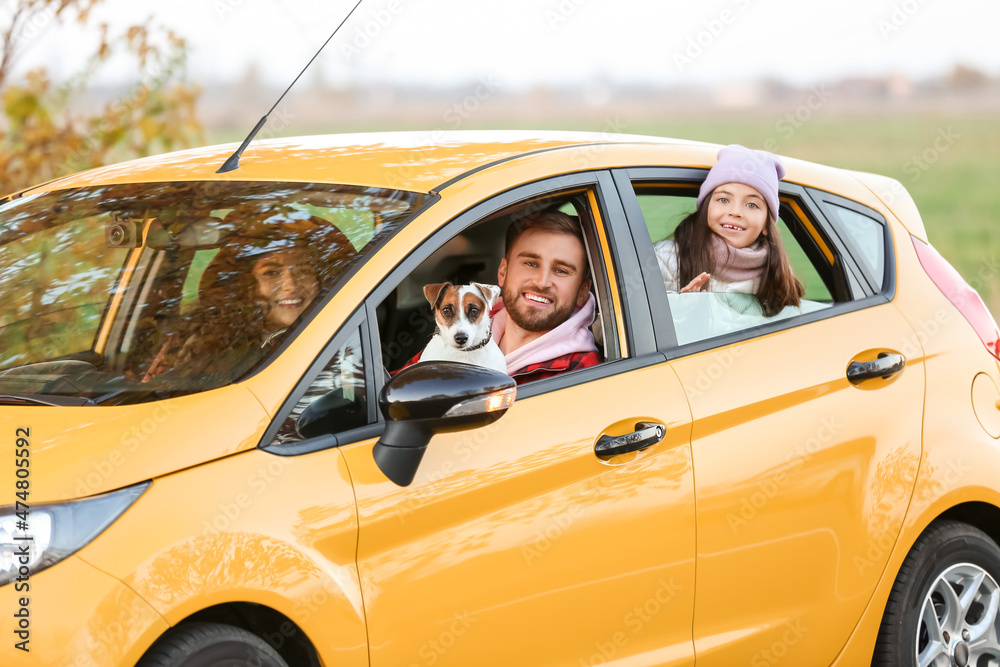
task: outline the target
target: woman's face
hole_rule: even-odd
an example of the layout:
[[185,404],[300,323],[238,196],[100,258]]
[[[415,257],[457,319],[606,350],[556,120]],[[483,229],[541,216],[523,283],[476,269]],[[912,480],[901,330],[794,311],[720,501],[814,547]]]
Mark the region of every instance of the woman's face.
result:
[[315,272],[302,250],[298,249],[290,249],[271,253],[255,262],[252,272],[257,282],[259,295],[266,299],[270,307],[268,318],[270,322],[286,327],[292,324],[318,294],[319,287]]
[[730,183],[717,186],[710,196],[708,212],[708,224],[711,230],[734,248],[744,248],[753,244],[765,229],[768,216],[768,208],[765,200],[756,189],[741,183]]

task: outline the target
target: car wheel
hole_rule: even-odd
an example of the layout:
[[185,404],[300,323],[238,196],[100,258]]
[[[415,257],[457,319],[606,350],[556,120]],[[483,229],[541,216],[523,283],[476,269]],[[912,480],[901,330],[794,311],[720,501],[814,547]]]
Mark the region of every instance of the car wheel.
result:
[[945,521],[931,527],[919,538],[902,566],[887,603],[872,663],[873,667],[958,667],[1000,664],[1000,547],[982,531],[959,522]]
[[274,649],[261,638],[243,629],[228,625],[211,623],[191,623],[177,626],[166,633],[150,648],[138,663],[136,667],[245,667],[250,664],[256,667],[289,667]]

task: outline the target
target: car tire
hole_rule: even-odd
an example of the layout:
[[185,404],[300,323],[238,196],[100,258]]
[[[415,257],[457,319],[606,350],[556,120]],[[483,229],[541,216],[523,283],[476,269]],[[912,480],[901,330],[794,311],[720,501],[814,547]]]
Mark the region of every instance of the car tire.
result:
[[191,623],[179,625],[166,633],[146,652],[136,667],[245,667],[250,664],[256,667],[289,667],[279,654],[262,638],[238,627],[213,623]]
[[992,655],[992,665],[1000,661],[1000,585],[1000,547],[982,530],[954,521],[943,521],[931,526],[917,541],[903,563],[887,603],[872,662],[873,667],[915,667],[919,664],[932,665],[985,665],[985,658]]

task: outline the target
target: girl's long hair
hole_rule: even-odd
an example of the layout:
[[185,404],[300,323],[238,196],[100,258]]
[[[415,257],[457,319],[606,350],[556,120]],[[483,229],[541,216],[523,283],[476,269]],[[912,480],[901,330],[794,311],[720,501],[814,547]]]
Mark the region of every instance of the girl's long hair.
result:
[[[761,304],[764,315],[768,317],[775,315],[787,306],[798,306],[804,294],[804,288],[794,276],[777,227],[775,216],[769,212],[762,237],[768,252],[763,274],[754,295]],[[710,197],[706,197],[696,211],[683,219],[674,232],[678,261],[678,285],[682,288],[701,273],[706,272],[714,277],[721,267],[716,267],[711,248],[711,238],[714,233],[708,225],[708,211]]]

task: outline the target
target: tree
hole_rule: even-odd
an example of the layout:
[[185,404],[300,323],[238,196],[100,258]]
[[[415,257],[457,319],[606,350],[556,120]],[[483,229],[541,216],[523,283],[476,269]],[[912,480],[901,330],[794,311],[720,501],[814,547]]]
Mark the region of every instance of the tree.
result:
[[[35,34],[44,26],[72,21],[92,27],[92,11],[106,0],[7,0],[13,4],[0,17],[0,131],[0,196],[67,174],[108,163],[201,143],[202,137],[195,106],[201,89],[183,80],[187,49],[184,40],[169,30],[153,24],[151,19],[112,35],[107,22],[96,25],[101,37],[97,51],[81,58],[82,68],[66,82],[54,83],[44,68],[33,69],[18,81],[11,81],[13,69]],[[81,97],[103,64],[118,53],[135,60],[141,77],[125,92],[93,112],[79,111]]]
[[988,77],[981,71],[973,67],[959,63],[955,65],[947,79],[947,84],[949,88],[958,89],[973,89],[982,87],[988,82]]

